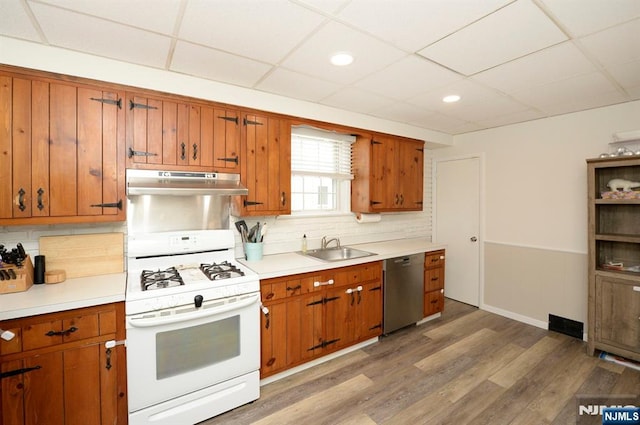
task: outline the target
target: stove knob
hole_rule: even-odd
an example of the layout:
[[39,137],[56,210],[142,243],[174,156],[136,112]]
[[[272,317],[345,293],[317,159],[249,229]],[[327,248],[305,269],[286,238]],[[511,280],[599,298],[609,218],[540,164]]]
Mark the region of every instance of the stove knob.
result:
[[200,308],[202,305],[204,299],[202,295],[196,295],[194,298],[194,303],[196,308]]

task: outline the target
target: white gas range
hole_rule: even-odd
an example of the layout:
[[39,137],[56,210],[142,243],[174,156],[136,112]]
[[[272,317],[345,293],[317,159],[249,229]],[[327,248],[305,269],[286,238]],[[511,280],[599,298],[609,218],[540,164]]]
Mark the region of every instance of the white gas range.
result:
[[129,417],[129,424],[186,424],[199,422],[259,398],[259,320],[260,297],[258,276],[254,272],[235,261],[234,236],[232,230],[198,230],[130,234],[127,240],[128,275],[125,302],[126,313]]

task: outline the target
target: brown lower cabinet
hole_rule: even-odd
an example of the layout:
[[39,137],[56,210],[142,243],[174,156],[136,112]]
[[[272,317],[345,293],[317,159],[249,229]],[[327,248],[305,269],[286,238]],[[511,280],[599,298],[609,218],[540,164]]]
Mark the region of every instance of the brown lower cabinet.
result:
[[124,341],[124,303],[115,303],[0,322],[0,328],[12,331],[16,336],[10,341],[0,340],[0,425],[45,424],[50,425],[127,424],[125,347],[121,344],[109,349],[105,345],[106,341]]
[[382,331],[382,262],[373,262],[360,265],[344,267],[315,273],[308,273],[262,280],[261,285],[263,312],[261,320],[261,377],[264,378],[330,353],[380,335]]
[[424,318],[434,314],[443,312],[444,308],[444,294],[445,272],[445,250],[437,250],[439,251],[426,252],[425,257],[424,286]]

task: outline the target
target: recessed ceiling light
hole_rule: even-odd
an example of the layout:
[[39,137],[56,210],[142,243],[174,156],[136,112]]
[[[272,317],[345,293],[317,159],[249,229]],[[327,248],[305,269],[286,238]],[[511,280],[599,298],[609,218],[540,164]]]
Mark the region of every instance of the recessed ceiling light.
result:
[[442,101],[446,103],[454,103],[460,100],[462,98],[458,95],[448,95],[443,98]]
[[354,59],[352,55],[350,53],[346,52],[339,52],[331,56],[330,60],[333,65],[340,66],[344,66],[348,65],[352,63]]

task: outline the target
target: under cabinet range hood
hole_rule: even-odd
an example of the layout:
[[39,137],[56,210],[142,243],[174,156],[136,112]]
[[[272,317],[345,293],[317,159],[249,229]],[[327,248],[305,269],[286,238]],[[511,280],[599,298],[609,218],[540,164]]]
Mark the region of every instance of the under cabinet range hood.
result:
[[241,184],[239,174],[197,172],[145,170],[128,169],[126,173],[127,195],[161,195],[182,196],[205,195],[248,195],[248,189]]

